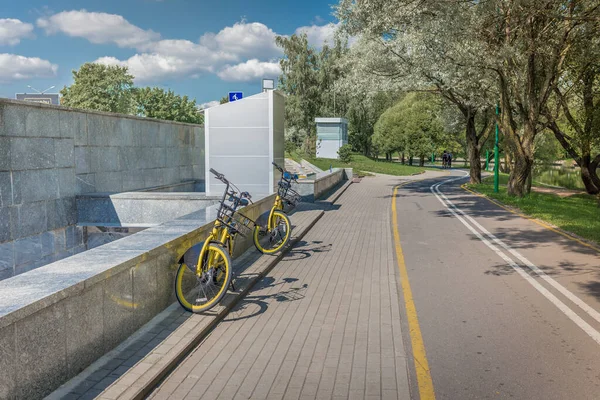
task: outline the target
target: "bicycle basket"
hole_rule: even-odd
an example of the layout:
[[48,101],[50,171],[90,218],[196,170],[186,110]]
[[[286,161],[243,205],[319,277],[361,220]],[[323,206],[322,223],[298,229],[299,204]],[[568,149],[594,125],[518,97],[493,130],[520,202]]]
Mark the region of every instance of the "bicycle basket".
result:
[[294,190],[290,188],[287,188],[282,196],[284,200],[288,202],[290,205],[295,206],[301,201],[302,196]]
[[230,224],[235,230],[235,231],[244,237],[246,237],[252,234],[254,229],[255,223],[253,220],[240,213],[236,213],[232,219]]

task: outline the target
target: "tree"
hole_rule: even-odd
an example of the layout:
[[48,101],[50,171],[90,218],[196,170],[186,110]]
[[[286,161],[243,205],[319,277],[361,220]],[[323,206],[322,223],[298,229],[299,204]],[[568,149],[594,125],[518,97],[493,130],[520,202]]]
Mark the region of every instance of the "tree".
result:
[[74,82],[70,87],[65,86],[61,91],[63,105],[68,107],[117,113],[128,114],[132,112],[133,108],[133,76],[129,74],[126,67],[114,66],[108,66],[100,64],[90,63],[86,63],[80,67],[79,71],[72,71]]
[[358,88],[351,88],[349,97],[350,99],[346,116],[349,122],[349,143],[355,150],[363,153],[364,155],[369,156],[371,152],[372,137],[374,133],[374,128],[376,123],[385,110],[392,106],[399,98],[399,94],[387,92],[379,92],[371,96],[360,96]]
[[381,150],[387,153],[397,152],[406,152],[409,156],[409,160],[414,156],[419,157],[421,167],[426,159],[442,142],[444,138],[444,131],[442,123],[439,117],[440,111],[440,104],[431,95],[423,93],[410,93],[394,106],[390,108],[382,114],[375,126],[375,132],[373,140]]
[[220,100],[220,104],[225,104],[229,102],[229,98],[226,96],[222,97]]
[[309,45],[306,34],[297,35],[295,34],[289,37],[276,37],[276,44],[283,49],[284,55],[280,62],[282,73],[279,79],[279,89],[287,94],[286,107],[286,129],[294,132],[294,137],[305,142],[305,152],[314,153],[314,147],[316,132],[315,117],[322,117],[344,115],[346,110],[347,103],[335,87],[335,83],[343,72],[336,61],[346,53],[345,43],[338,39],[332,48],[325,45],[320,51]]
[[570,157],[572,157],[581,169],[581,177],[587,192],[591,194],[600,194],[600,179],[598,175],[598,167],[600,163],[600,40],[597,33],[600,28],[600,18],[580,28],[577,32],[577,37],[573,45],[573,49],[565,59],[565,73],[554,88],[553,95],[554,107],[546,107],[545,112],[548,126],[558,141]]
[[[481,177],[480,152],[490,130],[491,121],[490,112],[484,112],[490,108],[488,96],[494,87],[491,71],[476,66],[477,46],[470,38],[469,28],[473,17],[467,6],[461,7],[459,2],[419,1],[402,0],[398,2],[379,1],[357,2],[350,0],[342,0],[337,12],[346,33],[362,36],[351,52],[352,60],[356,72],[353,78],[357,81],[365,80],[360,75],[369,75],[367,85],[383,90],[426,91],[436,93],[458,108],[464,119],[466,141],[471,162],[470,178],[472,183],[480,183]],[[489,119],[480,130],[476,130],[476,118],[482,114]]]
[[600,7],[593,0],[531,0],[474,2],[461,0],[436,1],[432,0],[419,1],[405,0],[390,2],[383,0],[360,1],[342,0],[337,12],[345,30],[351,34],[362,34],[364,39],[363,54],[355,58],[354,62],[373,75],[413,90],[435,91],[458,107],[465,119],[467,140],[471,161],[471,181],[478,181],[480,140],[484,138],[475,128],[475,115],[495,105],[495,99],[500,99],[501,113],[499,121],[514,163],[510,173],[508,191],[509,195],[522,196],[528,191],[533,163],[535,138],[545,123],[542,116],[552,93],[563,72],[565,59],[572,50],[578,30],[599,18]]
[[155,87],[153,88],[148,87],[135,89],[135,99],[137,114],[145,117],[182,122],[199,124],[203,123],[203,116],[198,110],[195,100],[191,100],[186,96],[181,96],[177,95],[171,90],[166,91],[160,88]]
[[551,96],[564,71],[566,59],[572,51],[579,30],[591,18],[597,18],[599,13],[597,2],[591,1],[564,1],[532,0],[509,2],[481,2],[475,7],[480,18],[475,23],[475,33],[482,45],[482,67],[492,70],[497,77],[502,112],[500,120],[514,159],[514,165],[510,174],[507,190],[510,195],[522,196],[531,189],[531,170],[534,159],[535,139],[538,133],[542,131],[544,124],[543,115],[548,107]]

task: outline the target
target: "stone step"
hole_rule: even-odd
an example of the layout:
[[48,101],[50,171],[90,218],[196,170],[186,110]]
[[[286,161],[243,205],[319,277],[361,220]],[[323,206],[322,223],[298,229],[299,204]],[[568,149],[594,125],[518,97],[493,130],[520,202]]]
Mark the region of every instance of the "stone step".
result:
[[295,161],[291,159],[290,159],[285,158],[285,169],[290,172],[298,175],[300,179],[306,179],[308,175],[312,174],[313,172],[306,169],[301,165]]

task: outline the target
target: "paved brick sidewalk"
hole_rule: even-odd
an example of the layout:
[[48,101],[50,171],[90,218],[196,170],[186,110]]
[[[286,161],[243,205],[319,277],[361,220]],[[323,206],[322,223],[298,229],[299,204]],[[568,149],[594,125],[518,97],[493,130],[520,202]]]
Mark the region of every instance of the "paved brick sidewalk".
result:
[[401,334],[399,298],[390,221],[393,184],[401,182],[398,178],[378,176],[350,186],[346,192],[305,237],[233,310],[196,349],[150,396],[154,399],[257,399],[372,398],[409,399],[407,360]]
[[[143,379],[166,360],[187,337],[193,336],[204,326],[210,323],[217,312],[198,315],[188,313],[175,303],[157,316],[115,349],[50,395],[46,400],[65,399],[73,399],[116,398],[111,396],[112,392],[120,394],[118,385],[124,389],[133,389],[133,386],[144,384],[136,372],[143,369]],[[240,292],[254,280],[275,256],[262,256],[255,250],[251,249],[234,261],[236,292]],[[301,204],[290,217],[294,228],[293,236],[306,230],[322,212],[319,205]],[[237,294],[228,293],[227,298],[233,299]],[[104,392],[108,387],[115,389],[110,393]],[[127,375],[128,383],[122,380]],[[139,378],[132,381],[134,375]]]

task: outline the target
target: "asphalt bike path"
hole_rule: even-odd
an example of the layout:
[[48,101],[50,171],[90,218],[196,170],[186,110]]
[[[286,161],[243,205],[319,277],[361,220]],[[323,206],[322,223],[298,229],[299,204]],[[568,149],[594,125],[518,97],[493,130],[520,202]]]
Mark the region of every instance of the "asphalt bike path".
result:
[[[433,395],[426,394],[420,398],[455,399],[598,399],[600,395],[600,322],[598,253],[593,249],[510,212],[459,187],[466,182],[464,171],[453,170],[449,176],[412,183],[399,189],[396,200],[398,229],[414,303],[434,391]],[[413,370],[411,382],[413,397],[418,399],[419,387]],[[403,330],[406,342],[410,343],[409,328]],[[404,324],[409,318],[401,307]]]

